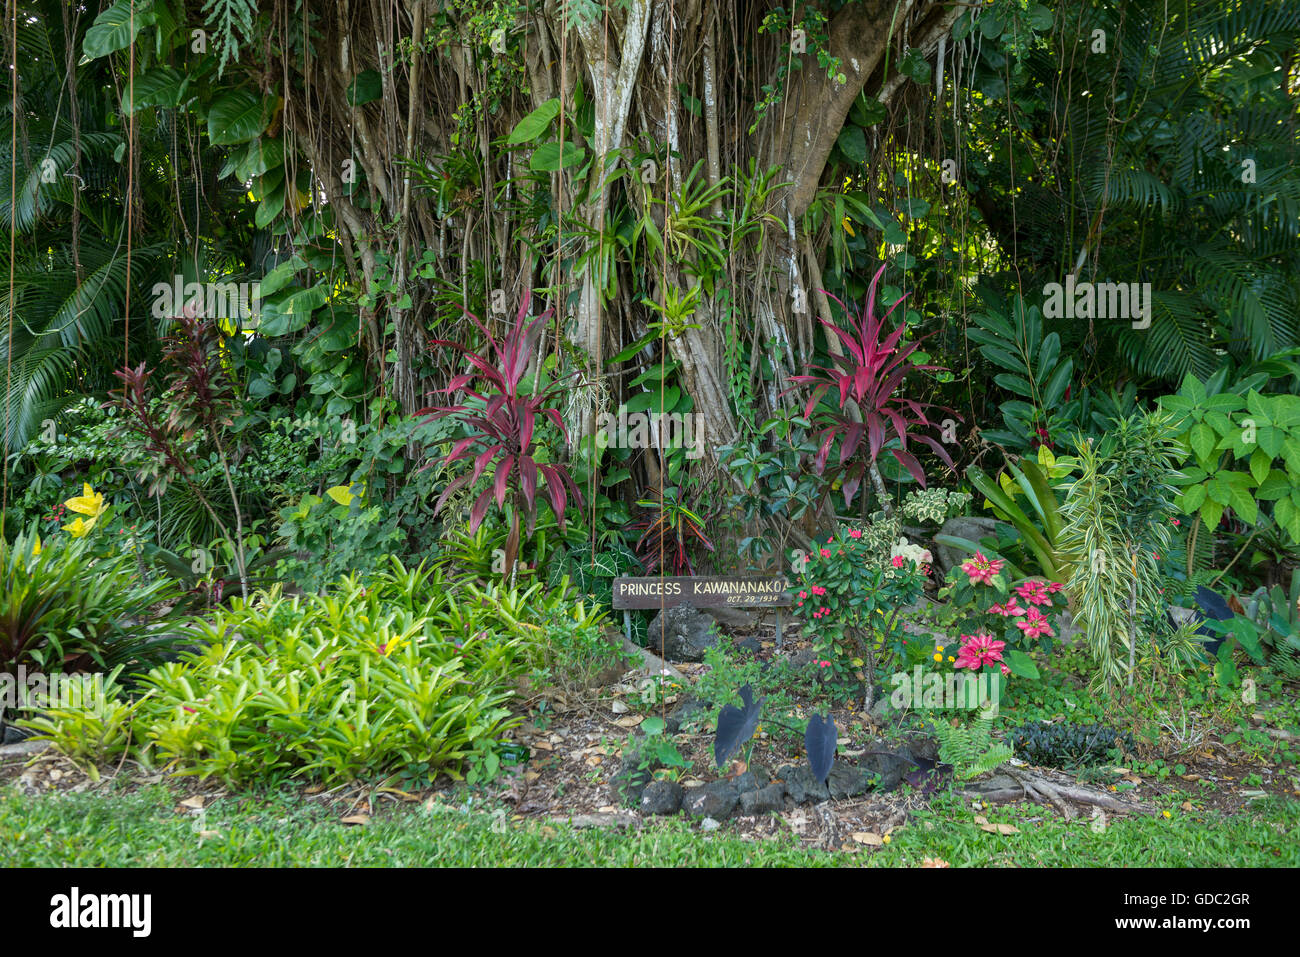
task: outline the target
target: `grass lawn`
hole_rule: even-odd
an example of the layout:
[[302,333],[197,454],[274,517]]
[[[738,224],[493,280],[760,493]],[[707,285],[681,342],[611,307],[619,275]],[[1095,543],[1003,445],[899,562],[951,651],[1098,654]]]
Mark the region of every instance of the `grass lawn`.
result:
[[1170,817],[1113,819],[1099,832],[1087,820],[1068,823],[1052,812],[1028,803],[983,811],[989,822],[1012,824],[1020,833],[1003,835],[982,830],[969,803],[941,796],[891,835],[889,844],[852,853],[831,853],[803,848],[794,834],[762,841],[743,840],[723,830],[707,834],[679,819],[655,821],[637,830],[575,829],[566,824],[511,821],[505,813],[420,805],[380,812],[367,826],[344,826],[328,808],[289,792],[217,798],[199,816],[177,810],[178,795],[161,784],[133,792],[22,797],[11,792],[0,797],[0,865],[57,867],[210,866],[580,866],[726,867],[731,866],[919,866],[927,857],[958,866],[1292,866],[1300,866],[1300,848],[1291,836],[1300,824],[1300,801],[1272,799],[1230,816],[1170,811]]

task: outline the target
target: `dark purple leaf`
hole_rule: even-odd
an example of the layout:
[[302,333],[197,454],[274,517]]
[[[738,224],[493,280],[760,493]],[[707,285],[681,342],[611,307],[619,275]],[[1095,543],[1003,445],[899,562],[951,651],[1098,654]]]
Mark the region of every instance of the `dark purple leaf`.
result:
[[762,705],[766,699],[761,697],[757,702],[753,701],[751,688],[747,683],[738,690],[745,708],[738,708],[733,705],[726,705],[719,712],[715,742],[715,765],[720,768],[741,746],[753,736],[760,719]]
[[806,729],[804,739],[808,760],[814,775],[819,782],[825,783],[833,765],[838,735],[838,731],[832,718],[828,715],[824,716],[814,714],[809,719]]

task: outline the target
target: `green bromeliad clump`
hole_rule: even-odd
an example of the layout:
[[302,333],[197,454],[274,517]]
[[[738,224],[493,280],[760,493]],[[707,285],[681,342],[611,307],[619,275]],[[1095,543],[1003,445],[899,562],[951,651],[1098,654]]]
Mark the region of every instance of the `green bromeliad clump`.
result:
[[356,579],[343,579],[327,594],[284,598],[275,591],[257,594],[187,633],[195,649],[143,675],[133,701],[111,680],[96,708],[49,711],[30,723],[60,750],[89,767],[126,753],[143,764],[232,783],[278,781],[294,776],[330,783],[387,775],[412,766],[474,780],[496,773],[504,734],[521,720],[508,708],[520,679],[541,664],[544,629],[521,618],[569,613],[584,621],[591,616],[559,595],[542,595],[540,585],[521,591],[463,585],[453,592],[440,569],[406,569],[395,559],[390,570],[364,586]]

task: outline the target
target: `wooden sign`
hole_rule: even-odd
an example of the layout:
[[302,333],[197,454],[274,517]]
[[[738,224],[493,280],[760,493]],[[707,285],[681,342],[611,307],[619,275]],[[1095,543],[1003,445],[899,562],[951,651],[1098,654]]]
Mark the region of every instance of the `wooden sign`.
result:
[[613,583],[613,608],[618,609],[654,609],[688,605],[699,607],[779,607],[791,605],[792,601],[788,593],[788,582],[781,576],[745,577],[682,577],[617,577]]

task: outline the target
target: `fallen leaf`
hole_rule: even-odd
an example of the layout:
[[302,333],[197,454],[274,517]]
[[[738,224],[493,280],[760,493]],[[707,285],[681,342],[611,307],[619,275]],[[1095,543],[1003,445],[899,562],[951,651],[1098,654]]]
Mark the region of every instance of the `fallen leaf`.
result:
[[341,818],[341,823],[347,825],[367,825],[371,822],[369,815],[362,813],[356,814]]
[[180,806],[188,809],[195,810],[203,809],[205,801],[203,795],[195,795],[180,802]]
[[558,832],[555,828],[544,825],[540,829],[540,833],[543,838],[552,838],[556,836]]
[[1140,785],[1144,782],[1142,778],[1133,774],[1126,774],[1123,779],[1135,785]]
[[554,746],[548,742],[539,740],[539,741],[534,742],[533,747],[541,750],[550,751],[554,751]]
[[385,787],[377,789],[381,793],[388,793],[398,796],[405,801],[412,802],[420,800],[418,796],[401,789],[393,787]]
[[621,700],[615,699],[611,705],[612,712],[616,714],[626,714],[629,710],[628,706]]
[[981,815],[976,815],[974,818],[974,822],[978,825],[984,826],[990,824],[987,818]]
[[220,832],[212,830],[202,830],[198,832],[201,839],[214,839],[220,836]]
[[850,836],[856,843],[872,846],[883,846],[883,839],[880,835],[873,832],[853,832]]
[[525,782],[530,783],[539,779],[541,775],[535,771],[525,771],[523,775]]
[[1190,801],[1184,801],[1180,806],[1181,809],[1188,812],[1193,812],[1195,809]]
[[1012,825],[1004,823],[988,823],[981,826],[981,830],[992,833],[997,833],[1003,835],[1017,834],[1021,832]]
[[587,758],[585,762],[587,766],[594,767],[601,765],[603,759],[597,755],[592,755]]
[[643,721],[643,717],[638,715],[629,715],[612,721],[617,726],[624,728],[632,728],[637,726]]
[[1186,774],[1181,776],[1184,780],[1191,781],[1196,781],[1201,780],[1201,776],[1198,774],[1192,773],[1194,774]]
[[922,862],[920,866],[923,868],[947,868],[951,866],[946,860],[927,857]]

